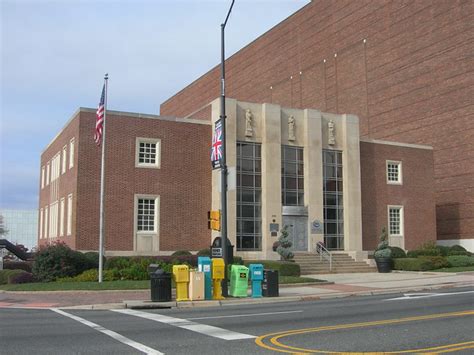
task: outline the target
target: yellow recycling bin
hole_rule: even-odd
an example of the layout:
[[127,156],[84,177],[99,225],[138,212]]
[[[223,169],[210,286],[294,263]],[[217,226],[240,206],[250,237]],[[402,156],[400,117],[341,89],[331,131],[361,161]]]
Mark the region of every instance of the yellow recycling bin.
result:
[[221,281],[224,279],[225,275],[225,266],[224,259],[220,258],[213,258],[212,261],[212,270],[213,292],[213,299],[218,300],[226,299],[222,296],[222,292]]
[[204,276],[204,272],[201,272],[193,270],[190,273],[189,293],[189,297],[191,301],[198,300],[203,300],[204,298],[204,283],[205,281]]
[[189,267],[186,265],[173,265],[173,278],[175,282],[176,286],[176,301],[189,301],[188,293],[189,273]]

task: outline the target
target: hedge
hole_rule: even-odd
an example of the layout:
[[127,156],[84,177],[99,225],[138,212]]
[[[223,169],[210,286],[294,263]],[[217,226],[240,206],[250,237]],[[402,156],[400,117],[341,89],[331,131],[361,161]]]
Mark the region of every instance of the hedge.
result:
[[279,271],[279,276],[300,276],[300,267],[298,263],[285,261],[263,260],[245,260],[244,265],[248,267],[249,264],[263,264],[264,269],[268,269],[275,270]]
[[432,270],[435,268],[433,262],[426,258],[398,258],[393,260],[393,270],[414,271],[423,271]]
[[4,261],[3,269],[16,270],[20,270],[20,269],[31,273],[32,271],[32,266],[33,262],[31,261]]
[[18,269],[14,270],[7,269],[5,270],[0,270],[0,285],[9,283],[9,278],[11,277],[25,273],[27,273],[26,271]]
[[458,255],[460,256],[449,256],[446,258],[448,263],[449,263],[449,267],[462,267],[473,266],[474,264],[474,257],[470,256],[462,255]]
[[403,258],[407,257],[407,256],[404,250],[398,247],[396,247],[390,246],[389,248],[391,251],[391,257],[394,258]]

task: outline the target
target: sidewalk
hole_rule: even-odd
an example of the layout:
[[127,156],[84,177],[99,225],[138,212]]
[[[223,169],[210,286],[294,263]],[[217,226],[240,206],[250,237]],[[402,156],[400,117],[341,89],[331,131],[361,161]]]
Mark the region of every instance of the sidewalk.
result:
[[329,281],[322,284],[302,284],[280,285],[280,297],[274,298],[231,298],[220,301],[169,302],[159,303],[150,301],[150,290],[102,291],[67,291],[45,292],[18,292],[0,291],[0,308],[47,308],[56,307],[60,308],[93,309],[142,308],[197,307],[239,304],[282,302],[335,298],[352,296],[428,290],[460,286],[474,286],[474,272],[468,272],[455,274],[451,273],[419,272],[393,272],[388,274],[372,273],[330,274],[304,275],[310,277]]

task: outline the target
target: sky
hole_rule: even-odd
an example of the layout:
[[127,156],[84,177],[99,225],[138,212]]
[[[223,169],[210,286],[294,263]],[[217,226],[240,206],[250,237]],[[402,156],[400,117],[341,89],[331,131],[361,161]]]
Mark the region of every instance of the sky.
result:
[[[158,114],[161,103],[220,63],[220,25],[225,19],[232,0],[57,0],[0,0],[0,62],[1,70],[0,81],[0,209],[38,209],[38,199],[40,163],[41,153],[79,107],[97,107],[105,73],[109,73],[108,110]],[[236,0],[226,27],[226,58],[231,55],[307,4],[310,0]]]

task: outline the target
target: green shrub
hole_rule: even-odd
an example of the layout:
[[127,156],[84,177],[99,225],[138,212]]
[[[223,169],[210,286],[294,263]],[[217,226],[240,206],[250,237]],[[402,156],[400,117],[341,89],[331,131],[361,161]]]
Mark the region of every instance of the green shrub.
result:
[[26,273],[26,271],[20,269],[10,270],[12,269],[7,269],[5,270],[0,270],[0,285],[9,283],[9,278],[12,276],[19,275],[23,273]]
[[[78,275],[74,277],[59,278],[55,281],[60,282],[98,282],[98,269],[89,269]],[[103,281],[110,281],[119,280],[120,277],[116,269],[111,269],[109,270],[103,270]]]
[[53,281],[61,277],[75,276],[85,271],[88,267],[88,263],[83,253],[71,250],[65,243],[58,242],[50,245],[39,248],[34,261],[32,271],[35,276],[41,281]]
[[3,268],[6,269],[17,270],[19,269],[24,270],[31,273],[32,269],[32,266],[33,262],[31,261],[12,261],[6,260],[8,261],[4,261]]
[[460,256],[458,255],[467,256],[472,256],[472,253],[468,252],[469,251],[454,250],[450,250],[447,255],[450,256]]
[[474,264],[474,257],[470,256],[462,255],[458,256],[449,256],[446,258],[449,264],[449,267],[462,267],[473,266]]
[[433,270],[434,266],[432,262],[428,259],[422,258],[413,258],[407,257],[409,258],[402,258],[394,259],[393,268],[394,270],[413,271],[422,271]]
[[390,248],[386,247],[386,248],[379,249],[374,252],[374,258],[377,259],[391,258],[391,255],[392,253]]
[[409,251],[407,253],[407,257],[410,258],[416,258],[420,256],[441,256],[441,252],[439,249],[435,248],[433,249],[421,249]]
[[279,271],[279,276],[300,276],[300,268],[299,264],[292,262],[283,261],[263,260],[245,260],[244,265],[248,267],[249,264],[263,264],[264,269],[268,269],[275,270]]
[[437,245],[436,248],[440,251],[440,255],[445,256],[447,256],[451,249],[450,247],[446,246]]
[[433,268],[435,269],[446,268],[444,267],[449,267],[449,264],[446,258],[442,256],[421,256],[420,259],[427,260],[433,264]]
[[[83,254],[87,263],[87,267],[86,270],[91,269],[98,269],[99,265],[99,253],[97,252],[87,252]],[[105,256],[103,259],[103,263],[105,264]]]
[[289,238],[288,226],[286,225],[285,225],[280,232],[280,236],[278,240],[279,244],[276,250],[283,260],[288,261],[293,259],[294,255],[290,248],[291,248],[292,244],[292,243]]
[[171,256],[186,256],[191,255],[193,254],[189,251],[183,250],[178,250],[171,254]]
[[453,245],[455,246],[451,246],[450,249],[452,251],[465,251],[463,252],[468,251],[465,248],[460,245]]
[[8,283],[11,284],[19,284],[35,282],[37,281],[33,274],[29,272],[24,271],[24,272],[8,276]]
[[239,256],[235,256],[234,255],[232,264],[236,264],[243,265],[244,263],[243,258]]
[[391,254],[392,258],[405,258],[406,256],[406,254],[404,250],[398,247],[394,247],[390,246],[389,249],[391,250]]
[[118,270],[127,268],[131,266],[131,258],[129,257],[107,257],[106,260],[104,268],[107,269],[118,269]]
[[210,257],[211,253],[210,248],[204,248],[206,249],[202,249],[198,251],[197,256],[206,256]]
[[134,264],[130,267],[125,269],[120,270],[120,275],[122,280],[145,280],[149,279],[148,266],[145,269],[142,265],[138,264]]

